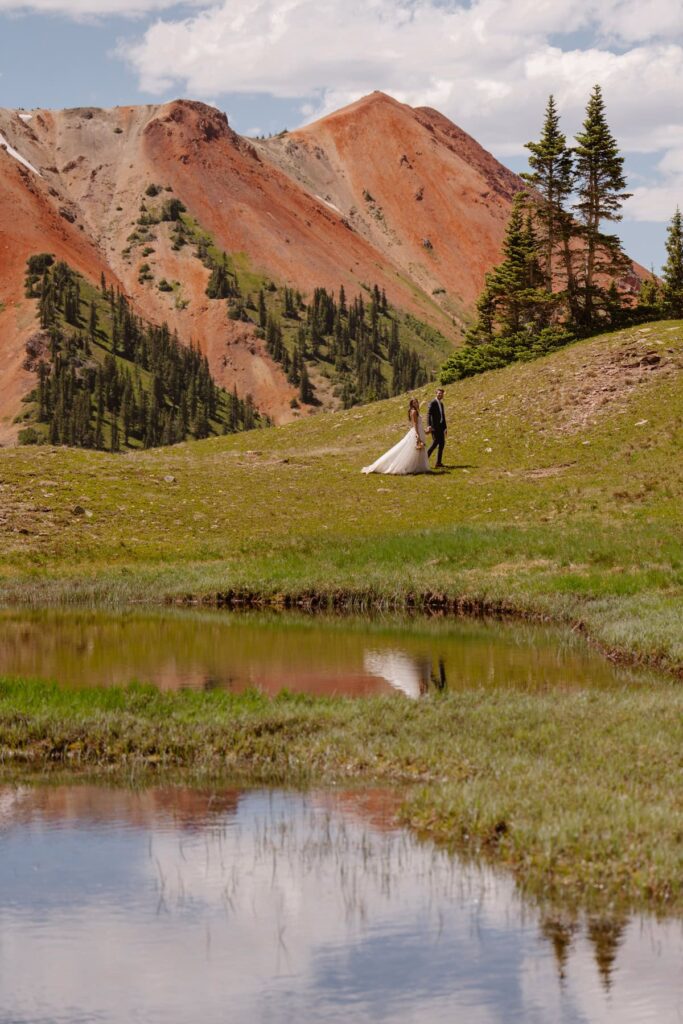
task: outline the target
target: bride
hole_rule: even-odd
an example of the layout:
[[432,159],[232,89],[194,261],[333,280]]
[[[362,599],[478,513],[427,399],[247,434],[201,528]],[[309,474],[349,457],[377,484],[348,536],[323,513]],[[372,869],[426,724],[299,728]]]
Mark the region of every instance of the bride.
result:
[[410,398],[408,410],[408,416],[411,426],[406,435],[397,444],[375,461],[372,465],[361,468],[364,474],[375,473],[399,475],[426,473],[429,469],[425,432],[419,410],[419,403],[417,398]]

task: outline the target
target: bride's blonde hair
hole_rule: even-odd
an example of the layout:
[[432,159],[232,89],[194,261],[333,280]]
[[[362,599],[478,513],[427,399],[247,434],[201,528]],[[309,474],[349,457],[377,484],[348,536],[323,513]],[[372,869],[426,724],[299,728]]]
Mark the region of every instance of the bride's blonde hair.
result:
[[411,417],[411,410],[414,408],[419,414],[419,402],[417,398],[414,397],[409,400],[408,411],[408,416],[409,422]]

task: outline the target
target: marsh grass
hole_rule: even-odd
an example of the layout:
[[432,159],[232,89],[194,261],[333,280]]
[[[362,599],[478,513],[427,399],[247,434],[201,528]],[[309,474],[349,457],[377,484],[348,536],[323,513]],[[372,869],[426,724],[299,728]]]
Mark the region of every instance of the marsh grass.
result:
[[284,695],[272,700],[254,691],[237,696],[221,691],[165,693],[145,686],[74,691],[43,683],[0,679],[0,751],[4,779],[49,776],[76,769],[102,779],[142,783],[168,775],[187,781],[225,778],[252,783],[305,786],[336,783],[407,784],[401,816],[412,828],[472,855],[483,856],[511,870],[522,887],[531,892],[594,908],[649,907],[666,914],[683,912],[683,804],[683,690],[673,682],[615,691],[492,692],[484,689],[434,696],[420,702],[381,697],[359,701]]

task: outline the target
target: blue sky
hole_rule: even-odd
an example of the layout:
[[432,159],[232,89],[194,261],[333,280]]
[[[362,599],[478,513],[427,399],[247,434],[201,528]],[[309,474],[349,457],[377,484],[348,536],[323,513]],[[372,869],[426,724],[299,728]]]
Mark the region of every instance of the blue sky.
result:
[[159,102],[179,95],[201,99],[225,109],[235,130],[245,134],[271,133],[309,121],[378,88],[409,104],[436,106],[516,171],[525,169],[524,142],[537,136],[548,94],[554,92],[568,137],[580,126],[588,92],[596,81],[603,86],[611,126],[625,154],[631,198],[618,229],[630,254],[647,266],[662,266],[666,225],[678,204],[683,205],[683,113],[679,99],[683,77],[683,5],[680,0],[447,0],[216,0],[191,0],[183,5],[159,0],[0,0],[0,105],[7,107],[54,107]]
[[[134,43],[153,19],[113,16],[75,20],[57,14],[27,12],[22,14],[0,12],[0,106],[11,108],[98,106],[155,103],[182,95],[192,95],[183,90],[180,83],[157,94],[140,88],[137,74],[131,66],[117,56],[117,49]],[[285,127],[293,127],[302,121],[301,101],[255,93],[222,93],[213,98],[220,107],[231,114],[231,122],[236,131],[246,133],[256,126],[264,133],[274,133]]]

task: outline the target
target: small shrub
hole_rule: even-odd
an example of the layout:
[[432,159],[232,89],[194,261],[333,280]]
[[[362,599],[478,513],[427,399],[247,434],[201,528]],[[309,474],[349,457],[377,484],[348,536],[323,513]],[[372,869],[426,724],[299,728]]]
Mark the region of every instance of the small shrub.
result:
[[42,437],[34,427],[26,427],[18,432],[18,443],[21,445],[36,445],[41,443]]
[[182,213],[186,212],[186,206],[176,197],[174,197],[163,201],[160,217],[161,221],[179,221]]
[[173,290],[173,286],[163,277],[158,283],[157,287],[160,291],[165,292],[170,292]]
[[154,197],[158,195],[161,190],[160,187],[153,183],[150,183],[145,190],[145,194],[150,197]]
[[449,357],[441,369],[440,382],[445,384],[494,369],[500,368],[514,362],[529,361],[542,356],[575,340],[573,335],[561,327],[550,327],[544,329],[535,337],[519,334],[504,338],[496,338],[492,342],[478,345],[466,344]]

